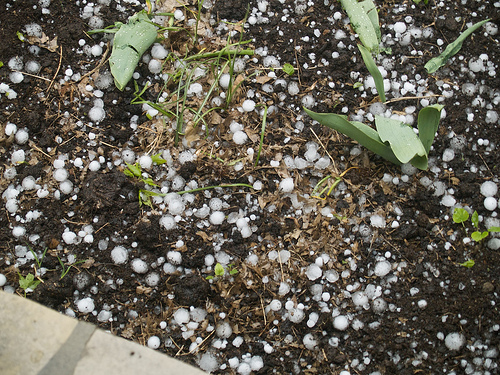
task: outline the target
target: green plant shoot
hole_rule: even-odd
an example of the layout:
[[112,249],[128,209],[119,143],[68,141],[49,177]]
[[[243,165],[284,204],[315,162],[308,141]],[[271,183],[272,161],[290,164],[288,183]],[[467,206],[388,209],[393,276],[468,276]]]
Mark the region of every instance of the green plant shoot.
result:
[[346,11],[354,30],[358,35],[361,42],[369,51],[377,53],[379,50],[379,46],[381,35],[379,24],[378,15],[375,5],[372,0],[366,0],[359,2],[356,0],[339,0]]
[[295,70],[293,66],[294,65],[288,64],[290,63],[285,63],[283,67],[283,71],[287,74],[291,76],[294,74]]
[[473,260],[468,260],[465,262],[460,264],[460,266],[466,267],[467,268],[471,268],[475,265],[475,261]]
[[455,223],[464,225],[464,221],[465,223],[469,218],[469,214],[465,209],[461,208],[455,208],[453,215],[453,220]]
[[488,19],[478,22],[470,27],[459,36],[454,42],[450,43],[442,53],[437,57],[431,59],[425,64],[425,68],[429,74],[436,72],[439,68],[445,65],[449,58],[450,58],[459,52],[465,39],[470,35],[476,30],[491,19]]
[[34,289],[39,285],[41,281],[39,280],[35,280],[35,276],[34,275],[30,273],[25,277],[23,277],[18,271],[19,279],[19,285],[24,291],[24,295],[26,298],[26,293],[36,290]]

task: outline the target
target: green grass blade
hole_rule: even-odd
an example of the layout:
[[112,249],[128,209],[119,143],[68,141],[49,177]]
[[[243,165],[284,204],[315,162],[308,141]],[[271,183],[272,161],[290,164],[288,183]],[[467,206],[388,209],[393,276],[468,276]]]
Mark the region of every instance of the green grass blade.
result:
[[371,51],[378,52],[379,46],[379,41],[377,37],[377,32],[375,29],[371,19],[365,11],[365,8],[356,0],[339,0],[346,11],[354,30],[358,35],[363,45]]
[[389,143],[392,150],[401,163],[406,163],[413,159],[416,156],[426,156],[425,150],[420,140],[413,130],[414,129],[398,120],[387,118],[377,115],[375,119],[376,127],[381,140]]
[[426,107],[420,110],[418,117],[418,123],[419,137],[427,155],[428,155],[438,129],[441,114],[441,110],[445,107],[442,105],[435,104]]
[[359,44],[357,44],[364,62],[368,70],[374,79],[376,88],[382,102],[386,101],[383,78],[376,64],[370,51],[365,47]]
[[431,59],[425,64],[425,68],[429,74],[435,73],[438,69],[446,64],[447,60],[453,56],[460,50],[465,39],[476,30],[491,19],[487,19],[479,22],[470,27],[466,30],[453,42],[449,44],[443,52],[437,57]]
[[312,119],[317,121],[323,125],[340,132],[357,141],[358,143],[389,161],[398,165],[401,163],[389,146],[383,143],[378,134],[373,128],[359,122],[349,122],[342,116],[336,114],[322,113],[317,113],[304,108],[306,112]]

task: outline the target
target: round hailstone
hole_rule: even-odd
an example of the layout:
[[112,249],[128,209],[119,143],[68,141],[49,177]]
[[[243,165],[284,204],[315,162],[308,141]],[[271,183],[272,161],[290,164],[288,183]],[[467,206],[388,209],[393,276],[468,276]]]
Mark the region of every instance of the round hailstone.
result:
[[20,163],[24,163],[25,161],[25,154],[24,150],[18,150],[11,153],[11,162],[14,164]]
[[242,105],[242,109],[246,112],[250,112],[254,110],[255,108],[256,103],[252,100],[250,99],[248,99],[244,101]]
[[233,135],[233,140],[236,144],[241,145],[245,144],[248,139],[248,137],[246,133],[240,130],[237,130]]
[[56,181],[60,182],[65,181],[68,177],[69,174],[67,170],[62,168],[61,169],[57,169],[53,172],[53,176]]
[[321,277],[323,272],[322,273],[322,269],[319,266],[314,263],[310,265],[309,265],[306,272],[306,276],[310,279],[309,280],[313,281]]
[[289,320],[293,323],[299,323],[305,318],[305,314],[303,310],[301,310],[303,309],[293,308],[288,310],[289,316]]
[[217,359],[215,355],[209,352],[205,352],[201,357],[198,363],[199,367],[204,371],[211,373],[219,369],[219,365]]
[[333,321],[333,325],[335,329],[342,331],[346,330],[349,324],[347,317],[343,315],[339,315],[335,317]]
[[360,291],[358,291],[353,294],[351,298],[355,306],[363,306],[368,304],[369,302],[369,300],[367,296],[364,292]]
[[280,190],[285,193],[290,193],[293,191],[294,187],[294,183],[293,178],[285,178],[280,182],[279,187]]
[[89,170],[93,171],[94,172],[98,171],[100,169],[101,165],[97,160],[92,161],[89,165]]
[[12,83],[16,84],[22,82],[24,79],[24,75],[20,72],[13,72],[11,73],[10,73],[9,77]]
[[160,277],[158,273],[154,272],[152,272],[146,276],[145,281],[148,286],[153,287],[157,286],[160,280]]
[[114,264],[118,265],[126,263],[128,259],[128,253],[126,249],[124,247],[120,246],[116,246],[111,252],[111,257]]
[[182,255],[180,252],[176,251],[168,251],[167,256],[168,261],[172,264],[177,265],[181,264],[182,260]]
[[131,265],[132,268],[134,272],[141,274],[146,273],[148,269],[147,263],[142,260],[143,259],[136,258],[132,260]]
[[63,241],[67,244],[74,244],[77,237],[76,233],[69,231],[67,231],[63,233],[62,236]]
[[94,107],[91,108],[88,114],[89,117],[91,121],[95,122],[99,122],[103,120],[105,117],[105,112],[103,108],[94,106]]
[[159,337],[157,336],[152,336],[148,339],[147,344],[147,346],[152,349],[158,349],[160,345],[161,342]]
[[23,144],[27,143],[28,139],[29,141],[29,136],[28,132],[24,129],[21,129],[17,131],[15,135],[15,139],[17,143],[22,145]]
[[160,226],[164,227],[167,230],[171,230],[175,228],[176,227],[176,223],[174,217],[170,215],[165,215],[164,217],[163,215],[159,221]]
[[151,59],[148,65],[148,67],[149,71],[153,74],[157,74],[161,72],[162,68],[162,62],[156,59]]
[[451,207],[455,205],[456,203],[456,199],[451,195],[445,194],[447,195],[444,195],[441,201],[441,204],[447,207]]
[[174,199],[168,203],[168,209],[170,214],[173,215],[173,216],[182,214],[185,210],[185,206],[184,202],[180,199]]
[[466,340],[464,335],[462,333],[454,332],[448,334],[445,339],[445,346],[450,350],[454,351],[458,350],[464,345]]
[[210,215],[210,219],[211,224],[215,225],[219,225],[222,224],[225,218],[225,216],[223,212],[219,211],[215,211]]
[[185,324],[189,322],[190,320],[190,314],[188,310],[184,308],[178,308],[173,315],[174,321],[179,325]]
[[219,80],[219,82],[220,86],[224,89],[226,89],[229,87],[230,79],[230,75],[226,73],[224,75],[223,73]]
[[34,190],[36,185],[35,178],[31,176],[28,176],[24,178],[22,182],[22,187],[26,190]]
[[394,25],[394,31],[397,33],[402,34],[407,31],[406,30],[407,28],[405,23],[403,22],[396,22]]
[[378,215],[372,215],[370,218],[370,222],[371,226],[378,228],[385,228],[386,226],[386,222],[384,218],[382,216]]
[[95,307],[93,299],[89,297],[85,298],[84,298],[78,301],[77,306],[78,310],[82,313],[86,314],[91,313],[94,309]]
[[391,264],[387,261],[379,261],[381,262],[377,262],[377,264],[375,266],[374,272],[376,276],[381,277],[383,277],[387,275],[391,270]]
[[303,343],[305,347],[309,350],[314,350],[317,346],[317,341],[311,333],[307,333],[304,337],[303,339]]
[[33,74],[37,74],[41,68],[41,65],[36,61],[28,61],[25,66],[26,71],[29,73]]
[[26,232],[26,229],[24,227],[20,226],[15,226],[12,231],[13,236],[17,238],[24,236]]
[[224,321],[223,321],[219,323],[216,328],[216,333],[220,338],[225,339],[230,337],[233,331],[231,326],[228,322]]
[[73,184],[70,180],[66,180],[62,182],[61,182],[59,187],[60,191],[64,194],[70,194],[73,190]]
[[384,312],[387,308],[387,303],[384,299],[379,297],[372,301],[372,308],[374,312],[379,314]]
[[250,361],[250,364],[249,362],[252,371],[259,371],[264,365],[264,363],[262,357],[258,356],[253,356]]
[[497,194],[498,188],[496,184],[492,181],[486,181],[481,185],[480,190],[481,194],[485,197],[492,197]]
[[166,58],[168,54],[168,52],[161,44],[155,43],[151,49],[151,56],[155,59],[157,59],[162,60]]
[[497,207],[498,203],[497,199],[493,197],[486,197],[484,201],[484,206],[486,209],[490,211],[494,211]]
[[138,161],[142,169],[147,169],[151,168],[153,162],[151,157],[148,155],[144,155],[140,157]]
[[0,273],[0,287],[2,287],[6,284],[7,280],[5,275]]

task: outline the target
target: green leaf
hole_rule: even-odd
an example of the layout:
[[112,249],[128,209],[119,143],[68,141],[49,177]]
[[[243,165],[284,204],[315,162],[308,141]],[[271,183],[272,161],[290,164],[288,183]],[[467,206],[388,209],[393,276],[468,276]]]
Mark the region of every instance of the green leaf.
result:
[[377,115],[375,121],[376,127],[381,140],[384,142],[389,142],[392,150],[401,163],[406,163],[413,159],[416,156],[426,156],[425,150],[420,140],[413,130],[413,128],[397,120],[387,118]]
[[109,61],[111,72],[114,78],[115,84],[119,90],[123,90],[132,77],[135,69],[141,57],[144,53],[155,41],[157,37],[157,28],[151,23],[147,14],[144,10],[137,13],[129,19],[128,23],[120,26],[114,37],[112,51]]
[[370,51],[365,47],[359,44],[357,44],[364,62],[368,70],[372,76],[374,80],[376,88],[382,102],[386,101],[383,78],[376,64]]
[[238,270],[233,268],[233,270],[232,268],[229,272],[230,275],[236,275],[238,272]]
[[161,157],[161,153],[157,153],[159,154],[154,155],[151,157],[153,162],[158,165],[161,165],[167,162],[166,160]]
[[152,178],[149,178],[141,180],[148,185],[151,186],[155,187],[159,187],[160,186],[156,184]]
[[214,274],[217,276],[223,276],[225,272],[224,269],[224,267],[219,263],[218,262],[215,266],[214,270]]
[[473,226],[477,228],[478,228],[479,222],[479,216],[477,211],[474,211],[474,212],[471,217],[471,221]]
[[444,107],[443,105],[435,104],[426,107],[420,110],[418,116],[418,123],[419,137],[427,155],[428,155],[432,144],[439,126],[441,111]]
[[439,68],[445,65],[448,59],[455,55],[461,48],[463,43],[467,37],[480,27],[491,19],[487,19],[476,23],[463,32],[454,42],[450,43],[442,53],[437,57],[431,59],[425,64],[425,68],[429,74],[436,72]]
[[467,268],[471,268],[475,265],[475,261],[473,260],[469,260],[465,262],[460,264],[462,266]]
[[128,168],[133,175],[134,176],[139,178],[142,177],[142,173],[140,165],[137,163],[133,165],[126,162],[126,164]]
[[317,113],[304,108],[305,112],[314,120],[332,129],[336,130],[349,137],[357,141],[358,143],[389,161],[400,166],[401,163],[394,154],[390,147],[382,142],[376,130],[362,123],[353,121],[353,122],[346,121],[345,116],[343,116],[331,113]]
[[369,50],[373,52],[378,52],[379,46],[379,40],[377,36],[381,34],[379,29],[377,33],[378,24],[375,28],[371,18],[364,10],[368,8],[368,4],[362,5],[356,0],[339,0],[346,11],[354,30],[358,35],[362,44]]
[[474,241],[479,242],[488,236],[489,232],[487,231],[484,232],[476,231],[471,234],[471,237]]
[[469,214],[465,209],[461,208],[455,208],[454,210],[453,217],[453,221],[458,224],[462,223],[468,220],[469,216]]
[[131,177],[132,178],[136,176],[128,169],[125,169],[123,172],[127,177]]
[[4,65],[2,61],[0,61],[0,68]]
[[295,70],[293,66],[294,65],[288,64],[290,63],[285,63],[283,67],[283,71],[287,74],[291,76],[294,74]]
[[38,285],[38,284],[42,281],[38,280],[35,281],[35,276],[31,273],[24,277],[20,274],[19,275],[19,284],[22,289],[26,291],[28,289],[34,290]]
[[363,83],[358,81],[359,82],[355,82],[353,85],[354,90],[355,89],[359,88],[363,86]]
[[17,31],[16,34],[18,38],[21,42],[24,42],[26,40],[24,35],[21,32]]
[[372,0],[365,0],[358,3],[362,6],[362,7],[369,18],[375,31],[378,42],[380,45],[381,37],[381,29],[380,31],[378,12],[374,3]]
[[493,226],[495,227],[491,227],[487,230],[490,232],[500,232],[500,227]]

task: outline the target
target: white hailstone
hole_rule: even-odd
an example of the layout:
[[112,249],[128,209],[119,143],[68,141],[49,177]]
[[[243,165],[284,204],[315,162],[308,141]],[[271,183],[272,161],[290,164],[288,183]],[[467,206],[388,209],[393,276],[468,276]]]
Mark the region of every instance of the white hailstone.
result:
[[131,265],[132,268],[134,272],[141,274],[146,273],[148,269],[147,263],[141,259],[140,258],[136,258],[132,260]]
[[150,169],[153,163],[152,158],[148,155],[144,155],[140,157],[138,161],[142,169]]
[[371,226],[378,228],[385,228],[386,226],[386,222],[384,218],[382,216],[378,215],[372,215],[370,218],[370,222]]
[[53,176],[56,181],[60,182],[64,181],[68,178],[69,174],[67,170],[62,168],[58,168],[60,169],[56,169],[53,173]]
[[281,310],[282,306],[282,305],[281,301],[275,299],[271,301],[268,306],[269,306],[270,309],[274,311],[278,311]]
[[203,87],[200,83],[196,82],[190,85],[187,91],[187,95],[190,96],[194,95],[198,96],[202,95],[203,91]]
[[29,24],[25,25],[26,34],[29,36],[33,36],[41,38],[43,34],[42,33],[42,28],[39,24],[33,23],[31,24]]
[[379,277],[383,277],[387,275],[391,270],[391,264],[387,261],[383,260],[385,261],[380,261],[376,263],[374,270],[375,275]]
[[317,341],[311,333],[307,333],[304,337],[303,339],[303,343],[307,350],[314,350],[317,346],[318,342]]
[[445,338],[445,345],[449,350],[456,351],[460,349],[465,343],[466,340],[464,335],[462,333],[454,332],[453,333],[449,333]]
[[211,373],[219,369],[219,365],[217,359],[215,355],[209,352],[205,352],[201,357],[198,362],[198,366],[204,371],[210,373]]
[[364,292],[360,291],[353,293],[351,297],[353,302],[355,306],[357,306],[361,307],[368,304],[369,302],[369,300],[367,296]]
[[160,338],[157,336],[152,336],[148,339],[147,344],[147,346],[152,349],[158,349],[161,343]]
[[12,231],[12,235],[17,238],[24,236],[26,232],[26,229],[24,227],[20,226],[15,226]]
[[173,318],[175,322],[179,325],[185,324],[189,322],[190,320],[190,314],[188,310],[184,308],[178,308],[173,315]]
[[28,61],[25,66],[26,71],[29,73],[33,74],[37,74],[41,68],[41,66],[38,62],[34,61]]
[[29,136],[28,131],[24,129],[21,129],[16,132],[15,137],[16,142],[21,145],[27,143],[28,139],[29,141]]
[[35,178],[31,176],[28,176],[24,178],[22,182],[22,187],[26,190],[34,190],[36,185]]
[[304,107],[310,109],[308,108],[312,108],[315,104],[315,100],[313,96],[311,95],[306,95],[302,98],[301,102]]
[[62,236],[63,241],[67,244],[71,244],[75,243],[77,237],[76,233],[75,233],[71,231],[67,231],[63,233]]
[[91,121],[95,122],[99,122],[103,120],[105,117],[105,113],[104,109],[100,107],[95,106],[91,108],[88,114],[89,117]]
[[293,309],[288,309],[289,319],[292,323],[299,323],[305,318],[305,314],[303,310],[301,309],[295,308],[291,308]]
[[288,85],[288,93],[293,96],[298,94],[300,90],[297,82],[295,81],[291,81]]
[[253,100],[249,99],[248,99],[244,101],[242,105],[242,109],[246,112],[250,112],[254,110],[256,105],[256,104]]
[[497,208],[498,202],[496,198],[492,197],[486,197],[484,200],[484,206],[487,210],[492,211],[493,211]]
[[156,59],[151,59],[149,62],[148,67],[149,71],[153,74],[157,74],[161,72],[162,68],[162,62]]
[[168,261],[172,264],[174,265],[178,265],[181,264],[182,260],[182,255],[180,252],[171,250],[172,251],[168,251],[167,256]]
[[134,151],[126,149],[124,150],[123,150],[121,155],[124,162],[126,162],[130,164],[133,164],[135,161],[135,155]]
[[98,160],[94,160],[90,163],[89,164],[89,170],[92,171],[96,172],[97,171],[100,169],[101,165]]
[[217,324],[216,331],[217,336],[223,339],[229,338],[231,335],[233,331],[231,325],[226,321],[222,321]]
[[482,184],[481,185],[480,190],[481,194],[485,197],[491,197],[497,194],[498,188],[496,184],[492,181],[486,181]]
[[4,131],[5,135],[9,137],[17,132],[17,127],[15,124],[8,122],[5,126]]
[[59,187],[60,191],[64,194],[70,194],[73,190],[73,184],[70,180],[66,180],[61,182]]
[[182,214],[185,210],[185,206],[184,202],[180,199],[172,199],[168,204],[168,209],[170,214],[174,216]]
[[309,314],[309,318],[307,322],[307,326],[310,328],[314,327],[319,319],[319,314],[315,312],[313,312]]
[[17,150],[11,153],[11,162],[14,164],[21,163],[25,162],[25,154],[24,150]]
[[54,160],[53,164],[54,168],[58,169],[63,168],[64,168],[65,164],[65,161],[61,159],[58,159]]
[[10,79],[12,83],[17,84],[23,81],[24,80],[24,76],[23,73],[19,72],[13,72],[9,74],[9,79]]
[[185,185],[185,181],[184,178],[179,175],[177,175],[173,178],[172,183],[172,188],[174,191],[178,191],[182,189]]
[[219,198],[212,198],[211,200],[210,198],[209,205],[210,209],[214,211],[218,211],[222,209],[223,205],[223,203],[221,199]]
[[397,33],[402,34],[407,31],[406,30],[407,28],[405,23],[403,22],[396,22],[394,25],[394,31]]
[[160,280],[160,277],[158,273],[154,272],[152,272],[145,277],[145,281],[148,286],[153,287],[157,286]]
[[248,139],[248,137],[246,133],[240,130],[239,130],[234,133],[232,138],[235,143],[239,145],[242,145],[246,143]]
[[497,122],[499,118],[498,114],[496,111],[490,110],[486,112],[485,121],[488,124],[493,124]]
[[455,205],[456,203],[456,199],[451,195],[448,194],[444,195],[441,201],[441,204],[447,207],[451,207]]
[[493,36],[497,34],[498,32],[498,27],[495,23],[491,22],[487,22],[484,26],[485,32],[490,35]]
[[95,45],[91,47],[90,52],[93,56],[97,57],[101,55],[102,55],[103,50],[101,46],[99,45]]
[[219,82],[220,86],[224,89],[227,89],[229,86],[230,82],[230,78],[231,78],[229,74],[225,73],[226,74],[222,74],[219,80]]
[[176,9],[174,12],[174,18],[177,20],[184,20],[184,14],[182,10],[180,9]]
[[321,277],[323,272],[322,273],[322,269],[316,264],[314,263],[309,265],[306,271],[306,276],[307,276],[309,280],[313,281]]
[[128,252],[124,247],[120,246],[116,246],[111,252],[111,258],[114,264],[118,265],[126,263],[128,259]]
[[77,307],[80,312],[86,314],[91,313],[94,309],[95,307],[93,299],[89,297],[81,299],[77,303]]
[[372,308],[375,313],[380,313],[384,312],[387,308],[387,302],[382,298],[376,298],[376,299],[372,301]]
[[250,367],[252,371],[259,371],[264,365],[264,363],[262,357],[258,356],[253,356],[250,360]]
[[289,284],[285,282],[281,282],[279,286],[278,293],[281,296],[283,296],[287,294],[290,290],[290,286]]
[[7,280],[5,275],[0,273],[0,287],[2,287],[6,284]]
[[167,230],[171,230],[175,228],[176,227],[176,223],[174,217],[170,215],[163,215],[159,221],[159,224]]
[[483,60],[478,57],[479,58],[472,58],[469,62],[469,69],[474,72],[476,73],[479,72],[484,69],[484,65]]
[[349,322],[346,316],[342,315],[339,315],[335,317],[333,321],[333,325],[335,329],[342,331],[346,330],[349,324]]
[[442,156],[443,162],[448,162],[454,159],[455,157],[455,152],[453,149],[449,148],[445,149]]
[[106,310],[101,310],[97,316],[97,320],[104,323],[107,322],[109,322],[112,317],[112,313],[110,311]]
[[155,59],[157,59],[162,60],[166,58],[168,54],[168,51],[160,44],[156,43],[152,46],[151,51],[151,56]]
[[285,193],[290,193],[293,191],[294,187],[294,183],[293,178],[285,178],[280,182],[279,187],[280,190]]
[[219,211],[215,211],[210,215],[210,219],[211,224],[215,225],[219,225],[222,224],[225,218],[225,216],[223,212]]

